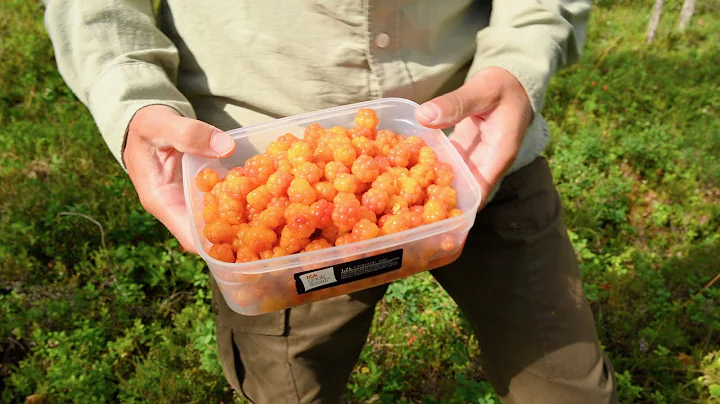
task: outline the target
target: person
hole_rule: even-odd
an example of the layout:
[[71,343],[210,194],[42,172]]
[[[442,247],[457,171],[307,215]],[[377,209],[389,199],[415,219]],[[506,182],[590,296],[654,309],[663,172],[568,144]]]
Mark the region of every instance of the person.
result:
[[[397,2],[374,0],[215,1],[163,0],[156,11],[151,0],[46,0],[45,23],[55,51],[59,71],[70,88],[88,108],[111,152],[131,178],[143,207],[165,225],[187,251],[194,252],[182,189],[180,163],[183,153],[220,158],[228,157],[236,147],[225,131],[277,118],[382,97],[399,97],[417,101],[416,120],[427,127],[449,130],[451,140],[471,168],[485,196],[461,256],[454,264],[431,272],[471,322],[479,342],[484,373],[505,403],[616,403],[615,371],[600,347],[592,313],[582,291],[578,264],[563,221],[560,201],[546,159],[541,156],[549,137],[542,113],[548,82],[557,71],[575,62],[581,54],[591,8],[591,0],[408,0]],[[376,303],[383,297],[386,286],[250,318],[230,311],[213,281],[218,347],[225,376],[233,389],[255,403],[331,403],[341,401],[347,381],[369,333]]]

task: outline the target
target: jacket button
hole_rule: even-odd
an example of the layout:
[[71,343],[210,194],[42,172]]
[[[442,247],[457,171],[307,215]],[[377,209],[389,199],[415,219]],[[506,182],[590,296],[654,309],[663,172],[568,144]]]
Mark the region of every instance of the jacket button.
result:
[[386,33],[378,33],[375,39],[375,44],[380,48],[385,48],[389,46],[391,40],[390,36]]

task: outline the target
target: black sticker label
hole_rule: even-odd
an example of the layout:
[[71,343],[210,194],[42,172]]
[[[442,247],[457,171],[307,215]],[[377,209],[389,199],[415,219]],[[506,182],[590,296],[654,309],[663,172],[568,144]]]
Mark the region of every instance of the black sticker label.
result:
[[298,294],[302,294],[343,284],[363,279],[395,270],[401,268],[402,264],[403,249],[397,250],[329,267],[294,274],[297,292]]

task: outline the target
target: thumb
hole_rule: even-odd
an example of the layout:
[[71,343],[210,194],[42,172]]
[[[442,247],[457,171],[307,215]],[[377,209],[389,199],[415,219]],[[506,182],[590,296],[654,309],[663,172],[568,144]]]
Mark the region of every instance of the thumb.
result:
[[163,148],[173,148],[181,152],[205,157],[220,158],[229,156],[235,149],[235,142],[228,134],[213,126],[201,121],[181,116],[174,109],[164,106],[150,106],[139,111],[131,124],[131,129],[136,128],[140,136],[156,147]]
[[494,86],[481,80],[474,78],[456,90],[437,97],[419,106],[415,112],[415,116],[419,123],[427,127],[435,129],[444,129],[455,125],[467,117],[482,115],[492,110],[498,103],[500,98],[500,91],[494,91]]

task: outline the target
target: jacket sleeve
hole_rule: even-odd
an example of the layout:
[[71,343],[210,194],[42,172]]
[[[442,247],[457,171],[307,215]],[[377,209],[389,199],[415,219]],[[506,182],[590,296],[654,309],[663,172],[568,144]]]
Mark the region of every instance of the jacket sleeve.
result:
[[488,67],[498,67],[506,70],[515,76],[527,92],[534,112],[539,114],[543,107],[546,88],[553,74],[558,70],[576,62],[580,57],[587,30],[592,0],[493,0],[493,4],[489,26],[477,33],[477,50],[467,78],[470,78],[481,70]]
[[46,5],[44,24],[52,41],[59,72],[72,91],[88,108],[99,130],[115,158],[124,167],[122,155],[128,126],[135,113],[145,106],[156,104],[166,105],[175,109],[184,116],[195,118],[195,114],[190,103],[175,86],[179,60],[178,52],[174,44],[157,28],[151,0],[44,0]]

